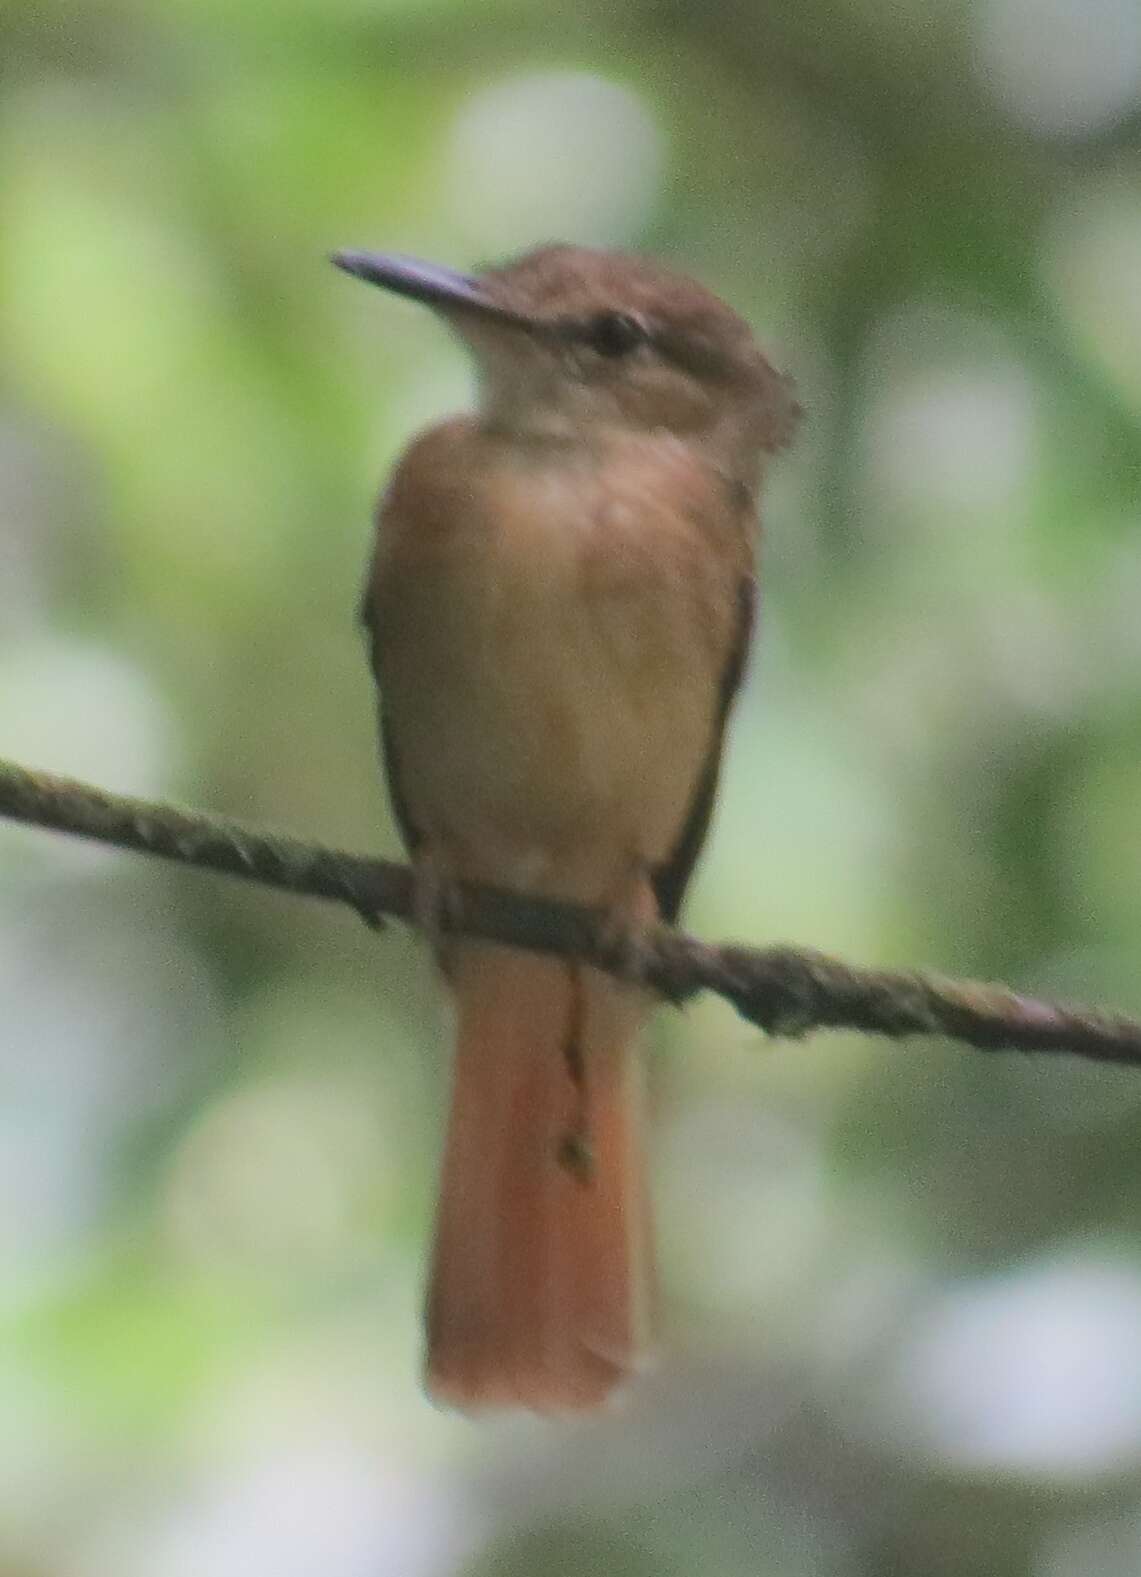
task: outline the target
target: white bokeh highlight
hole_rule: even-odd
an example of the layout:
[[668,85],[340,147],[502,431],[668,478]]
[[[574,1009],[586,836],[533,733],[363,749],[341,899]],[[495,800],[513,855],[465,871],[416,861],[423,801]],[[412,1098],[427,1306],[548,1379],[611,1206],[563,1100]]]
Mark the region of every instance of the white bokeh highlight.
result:
[[0,1189],[8,1207],[0,1217],[0,1309],[17,1305],[65,1266],[68,1256],[88,1247],[88,1236],[115,1185],[114,1164],[118,1145],[135,1124],[151,1119],[180,1094],[197,1052],[208,1051],[220,1035],[217,1000],[208,973],[181,937],[151,916],[119,916],[113,931],[100,925],[102,906],[98,890],[84,896],[74,884],[61,882],[55,891],[13,893],[0,900],[0,999],[4,1006],[4,1032],[0,1046],[0,1076],[6,1096],[0,1114]]
[[1034,459],[1033,384],[1023,369],[1011,361],[934,369],[900,381],[876,410],[871,437],[877,483],[901,509],[912,505],[918,517],[940,509],[993,512],[1016,506]]
[[1101,1474],[1135,1469],[1141,1457],[1141,1270],[1126,1261],[1092,1256],[1042,1261],[1016,1271],[953,1287],[920,1316],[900,1349],[889,1386],[896,1425],[913,1442],[959,1467],[1082,1482]]
[[63,1564],[64,1577],[199,1577],[206,1572],[212,1577],[376,1577],[390,1573],[406,1577],[444,1577],[461,1569],[476,1539],[471,1521],[451,1484],[405,1468],[350,1439],[329,1435],[306,1441],[290,1439],[252,1463],[228,1463],[225,1472],[203,1478],[181,1497],[139,1512],[131,1526],[113,1525],[89,1535]]
[[168,1239],[174,1258],[204,1273],[292,1279],[369,1266],[375,1256],[375,1221],[370,1207],[378,1179],[376,1158],[384,1152],[386,1137],[365,1091],[348,1079],[281,1077],[263,1080],[232,1092],[209,1107],[175,1152],[167,1193]]
[[922,525],[938,531],[974,525],[973,535],[994,542],[997,527],[1009,532],[1024,513],[1020,500],[1033,481],[1041,450],[1034,375],[998,323],[946,301],[916,299],[883,318],[870,337],[864,361],[866,414],[861,439],[862,487],[867,503],[869,528],[881,529],[889,523],[901,523],[908,541]]
[[552,239],[600,245],[630,244],[638,237],[652,214],[661,188],[666,158],[664,136],[646,103],[630,88],[587,72],[561,71],[520,75],[478,91],[464,104],[451,129],[445,162],[445,198],[472,251],[495,259],[520,248]]
[[989,0],[978,9],[976,45],[980,74],[999,105],[1012,120],[1034,134],[1049,137],[1079,137],[1101,131],[1129,112],[1141,98],[1141,11],[1136,0]]
[[0,646],[0,729],[6,756],[34,768],[90,779],[111,791],[142,796],[155,796],[171,783],[177,746],[176,728],[165,704],[142,671],[109,649],[65,637],[45,637]]

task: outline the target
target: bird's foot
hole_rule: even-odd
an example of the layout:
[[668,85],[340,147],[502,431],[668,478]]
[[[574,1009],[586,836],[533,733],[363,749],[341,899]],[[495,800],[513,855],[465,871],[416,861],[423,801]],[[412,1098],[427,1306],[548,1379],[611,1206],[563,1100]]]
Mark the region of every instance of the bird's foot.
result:
[[659,917],[647,866],[641,861],[634,861],[622,881],[609,896],[597,924],[595,939],[599,959],[623,977],[639,983],[643,977],[646,941],[650,928]]
[[437,957],[442,961],[446,936],[457,928],[463,909],[460,885],[437,852],[421,851],[416,856],[413,865],[413,879],[412,920],[417,929],[425,936]]

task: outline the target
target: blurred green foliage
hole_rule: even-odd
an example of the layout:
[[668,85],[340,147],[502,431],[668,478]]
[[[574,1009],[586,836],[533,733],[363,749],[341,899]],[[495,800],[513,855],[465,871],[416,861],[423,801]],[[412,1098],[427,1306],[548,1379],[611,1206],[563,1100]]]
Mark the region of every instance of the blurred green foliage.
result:
[[[575,9],[503,0],[7,0],[0,26],[0,753],[365,848],[397,849],[375,764],[372,696],[353,616],[376,483],[414,427],[468,398],[461,354],[424,315],[355,287],[325,267],[331,247],[374,244],[465,264],[553,237],[652,250],[727,296],[798,379],[810,421],[769,488],[762,649],[736,720],[720,817],[689,910],[703,934],[801,940],[869,962],[924,963],[1141,1009],[1141,20],[1135,0],[585,1]],[[443,1102],[445,1032],[428,965],[413,940],[260,891],[0,827],[0,1179],[0,1573],[133,1577],[460,1572],[813,1577],[1136,1577],[1141,1555],[1141,1079],[1113,1070],[840,1038],[768,1049],[715,1003],[658,1026],[656,1135],[667,1332],[663,1362],[622,1413],[585,1425],[461,1421],[433,1412],[417,1390],[418,1296]]]

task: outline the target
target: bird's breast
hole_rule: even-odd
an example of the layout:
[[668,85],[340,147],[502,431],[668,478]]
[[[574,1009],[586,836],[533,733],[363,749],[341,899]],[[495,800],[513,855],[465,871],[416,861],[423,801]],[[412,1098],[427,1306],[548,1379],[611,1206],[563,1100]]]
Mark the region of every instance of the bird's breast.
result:
[[383,513],[373,588],[382,701],[399,760],[400,783],[414,820],[465,875],[518,882],[590,899],[615,861],[666,859],[677,837],[713,734],[720,673],[730,641],[742,552],[702,511],[691,479],[679,497],[660,474],[557,459],[521,462],[497,451],[466,469],[439,463],[410,479],[400,472]]

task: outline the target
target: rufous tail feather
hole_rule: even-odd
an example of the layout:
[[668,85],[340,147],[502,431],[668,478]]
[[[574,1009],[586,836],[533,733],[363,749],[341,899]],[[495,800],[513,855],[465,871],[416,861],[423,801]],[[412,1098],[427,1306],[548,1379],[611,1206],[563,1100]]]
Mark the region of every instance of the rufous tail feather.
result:
[[427,1385],[437,1400],[466,1410],[514,1406],[540,1411],[586,1409],[599,1405],[648,1355],[652,1271],[649,1210],[642,1124],[641,1065],[633,1044],[646,1009],[643,994],[585,966],[488,945],[465,943],[456,948],[452,971],[458,1018],[451,1115],[446,1143],[428,1301]]

